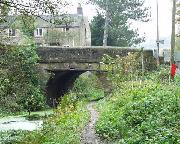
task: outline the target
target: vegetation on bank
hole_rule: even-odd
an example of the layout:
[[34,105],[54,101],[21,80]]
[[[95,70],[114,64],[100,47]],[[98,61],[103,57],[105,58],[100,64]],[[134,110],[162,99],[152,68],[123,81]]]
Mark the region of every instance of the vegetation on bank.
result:
[[86,108],[86,104],[90,101],[102,99],[97,103],[97,107],[100,117],[96,125],[96,132],[102,140],[111,143],[117,143],[121,144],[126,143],[130,144],[139,143],[179,143],[180,138],[179,134],[180,134],[179,122],[180,118],[180,92],[179,88],[180,84],[180,76],[176,76],[174,81],[169,81],[169,67],[165,66],[160,67],[159,70],[148,72],[142,67],[141,56],[137,53],[135,53],[123,58],[117,56],[116,60],[106,55],[103,60],[102,68],[108,70],[107,79],[111,86],[111,90],[107,92],[103,100],[104,92],[101,84],[96,76],[90,73],[85,73],[77,79],[72,90],[62,98],[57,109],[54,110],[54,114],[45,119],[44,124],[42,129],[30,133],[25,131],[19,131],[1,132],[1,143],[5,144],[9,143],[24,144],[65,143],[73,143],[78,144],[81,140],[81,135],[82,131],[89,119],[89,114]]
[[[135,59],[128,55],[129,59],[129,65],[127,62],[125,63],[120,59],[117,58],[114,69],[114,73],[109,73],[108,77],[113,86],[112,91],[110,95],[106,98],[98,103],[98,109],[100,113],[100,117],[96,125],[96,131],[100,138],[111,143],[117,143],[121,144],[126,143],[130,144],[141,143],[145,144],[154,143],[180,143],[180,129],[179,125],[180,115],[180,91],[179,87],[180,83],[178,76],[177,76],[175,81],[169,81],[169,68],[163,67],[156,71],[152,72],[147,72],[143,74],[139,75],[141,70],[137,68],[138,63],[138,59]],[[125,71],[125,67],[129,67],[127,68],[134,71]],[[134,59],[136,61],[133,65]],[[122,66],[122,69],[118,68]],[[114,61],[113,59],[110,61]]]
[[[107,56],[104,60],[104,64],[103,68],[110,70],[107,77],[111,86],[111,90],[106,90],[106,98],[99,101],[97,107],[100,113],[100,117],[96,127],[96,131],[100,138],[111,143],[130,144],[143,143],[180,143],[180,77],[175,77],[175,81],[169,81],[169,68],[165,68],[149,73],[145,72],[146,68],[142,66],[142,62],[139,58],[140,54],[129,54],[128,57],[113,59]],[[25,7],[18,7],[23,15],[19,19],[18,27],[24,34],[24,41],[20,44],[24,44],[27,46],[0,46],[0,117],[9,113],[13,114],[17,112],[26,111],[34,111],[43,109],[45,100],[42,92],[40,88],[39,75],[37,71],[37,63],[38,57],[36,53],[34,44],[29,45],[30,41],[35,29],[34,24],[34,18],[28,15],[26,10],[31,9],[31,5]],[[43,129],[31,132],[27,131],[16,131],[0,132],[0,143],[5,144],[41,144],[58,143],[63,144],[70,143],[79,144],[81,133],[89,118],[89,115],[86,109],[87,102],[100,99],[104,96],[104,92],[96,77],[90,74],[86,74],[77,80],[73,89],[62,98],[58,108],[54,110],[54,114],[49,116],[44,122]],[[111,28],[108,34],[108,45],[123,46],[131,46],[145,40],[139,36],[137,31],[131,29],[128,23],[129,19],[146,21],[148,15],[147,8],[143,7],[144,2],[119,1],[115,0],[110,2],[107,8],[116,10],[109,15],[111,20],[109,25]],[[99,14],[94,19],[91,26],[92,34],[92,44],[97,45],[102,45],[102,42],[105,20],[103,16]],[[54,13],[53,9],[58,7],[45,1],[45,3],[36,4],[42,11]],[[6,17],[12,6],[5,2],[1,7],[3,16]],[[105,1],[93,0],[99,6],[106,11],[105,5]],[[28,117],[30,119],[40,118],[36,114]],[[12,7],[16,9],[17,3]],[[2,19],[0,23],[7,22]],[[119,3],[114,6],[114,2]],[[40,6],[44,4],[45,8]],[[127,14],[127,7],[129,8]]]
[[100,102],[98,107],[100,111],[101,115],[99,120],[96,126],[96,130],[100,137],[112,141],[119,141],[119,143],[178,143],[180,139],[180,130],[179,126],[180,114],[180,93],[179,86],[172,84],[160,84],[155,82],[151,80],[146,80],[142,82],[138,81],[132,81],[121,83],[119,88],[114,91],[110,97]]
[[13,113],[23,111],[31,111],[42,110],[42,109],[45,105],[44,97],[42,92],[40,88],[39,79],[39,75],[37,69],[37,63],[38,57],[35,50],[35,46],[31,45],[27,46],[1,46],[0,48],[1,52],[0,63],[0,76],[1,74],[0,81],[0,115],[5,112],[6,114],[9,113]]
[[[60,105],[56,111],[56,114],[46,120],[43,126],[43,130],[37,131],[31,133],[27,133],[19,140],[16,139],[16,143],[21,144],[36,144],[55,143],[63,143],[61,144],[70,143],[80,143],[80,135],[83,128],[87,122],[88,118],[88,114],[85,108],[85,103],[83,102],[74,103],[74,102],[71,103],[69,99],[70,99],[69,95],[68,95],[64,97],[64,99],[61,106]],[[66,102],[66,106],[64,108],[63,106]]]
[[100,99],[104,95],[103,90],[97,78],[94,74],[89,73],[85,73],[77,79],[72,90],[62,98],[59,105],[57,109],[54,110],[54,115],[52,115],[46,119],[45,120],[42,128],[43,129],[32,132],[23,132],[21,131],[4,133],[0,133],[4,138],[1,140],[3,144],[10,143],[15,144],[13,143],[20,144],[36,144],[55,143],[59,144],[59,143],[63,144],[72,143],[76,144],[80,143],[81,138],[81,134],[83,130],[89,119],[89,114],[86,108],[86,104],[90,101]]

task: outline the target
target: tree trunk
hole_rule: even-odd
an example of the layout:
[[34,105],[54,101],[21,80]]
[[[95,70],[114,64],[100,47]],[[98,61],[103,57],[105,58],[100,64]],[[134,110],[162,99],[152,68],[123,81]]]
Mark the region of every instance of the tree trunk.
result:
[[103,46],[107,46],[108,30],[109,26],[109,10],[108,3],[109,5],[109,0],[106,0],[106,14],[105,21],[104,34],[103,42]]

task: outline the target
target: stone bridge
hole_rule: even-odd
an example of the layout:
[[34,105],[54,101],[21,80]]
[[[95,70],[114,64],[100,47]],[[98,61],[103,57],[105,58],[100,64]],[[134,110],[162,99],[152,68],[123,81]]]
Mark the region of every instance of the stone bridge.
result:
[[[116,55],[122,56],[126,56],[130,52],[137,52],[141,50],[142,49],[133,48],[111,47],[76,47],[72,48],[52,47],[38,47],[38,51],[37,52],[40,58],[39,62],[40,64],[41,69],[43,69],[52,73],[52,75],[47,83],[46,88],[47,97],[47,101],[50,106],[56,106],[57,102],[56,104],[57,99],[61,97],[72,87],[74,82],[78,76],[87,71],[93,71],[102,72],[100,63],[102,60],[104,54],[106,54],[112,57],[116,57]],[[145,50],[144,53],[145,57],[145,61],[148,61],[148,59],[153,57],[153,51],[151,50]]]

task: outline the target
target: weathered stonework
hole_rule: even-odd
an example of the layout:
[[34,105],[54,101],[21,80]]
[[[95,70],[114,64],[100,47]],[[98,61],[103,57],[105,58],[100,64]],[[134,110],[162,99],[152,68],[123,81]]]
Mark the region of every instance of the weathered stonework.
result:
[[[79,47],[73,48],[51,47],[37,47],[37,52],[40,58],[39,62],[40,64],[41,69],[47,70],[47,71],[52,73],[52,75],[49,80],[46,86],[47,102],[50,106],[56,106],[58,102],[58,101],[72,86],[77,77],[83,73],[87,71],[105,72],[101,69],[100,61],[101,62],[104,55],[104,54],[108,55],[112,57],[116,57],[116,55],[123,56],[121,57],[128,55],[129,52],[139,52],[142,50],[140,49],[127,48],[107,47]],[[147,69],[151,67],[149,64],[152,62],[153,58],[153,51],[149,50],[145,50],[144,52],[143,50],[145,66]]]
[[[98,70],[100,62],[101,62],[103,57],[105,54],[110,56],[112,57],[116,57],[116,55],[123,56],[121,57],[128,55],[129,52],[140,52],[140,49],[134,48],[127,48],[109,47],[105,47],[107,48],[101,47],[80,47],[72,48],[52,47],[39,47],[37,50],[37,52],[40,58],[39,62],[43,65],[45,69],[53,70],[64,69],[87,69]],[[153,58],[153,52],[150,50],[146,50],[143,52],[145,56],[145,61],[149,61],[147,59]]]
[[39,47],[37,52],[41,59],[40,60],[41,63],[61,63],[72,62],[87,63],[85,62],[91,63],[95,63],[100,62],[104,54],[106,54],[113,57],[117,55],[124,56],[128,54],[128,52],[132,52],[139,51],[138,49],[122,48],[111,48],[93,47],[79,47],[71,48],[53,47]]

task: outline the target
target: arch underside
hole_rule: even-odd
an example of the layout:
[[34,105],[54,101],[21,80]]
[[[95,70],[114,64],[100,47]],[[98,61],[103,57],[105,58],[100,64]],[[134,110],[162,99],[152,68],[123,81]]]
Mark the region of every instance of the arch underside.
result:
[[84,70],[85,71],[81,70],[83,71],[59,71],[53,72],[53,73],[49,80],[47,84],[46,90],[47,100],[47,104],[52,107],[56,107],[60,98],[72,88],[75,81],[82,73],[87,72]]

